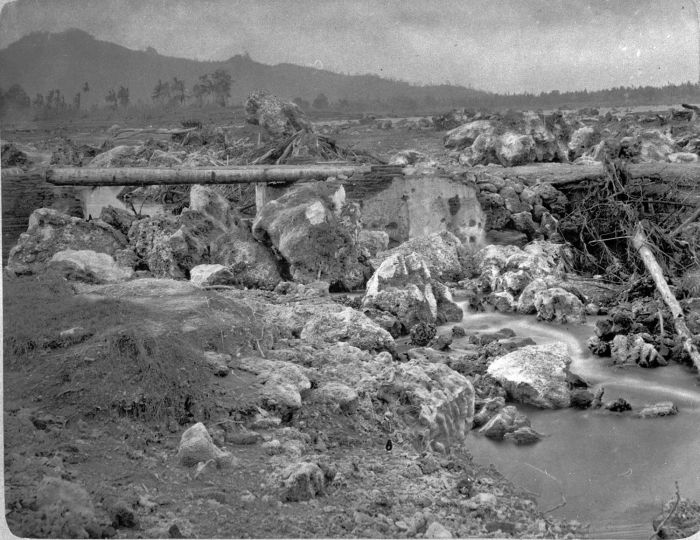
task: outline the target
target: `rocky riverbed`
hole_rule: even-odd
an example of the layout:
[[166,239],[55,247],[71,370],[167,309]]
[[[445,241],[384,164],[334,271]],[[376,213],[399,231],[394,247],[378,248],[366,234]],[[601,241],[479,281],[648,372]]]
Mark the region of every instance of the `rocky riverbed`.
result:
[[[492,174],[498,167],[473,168],[475,157],[514,160],[510,130],[530,130],[516,141],[528,160],[595,157],[604,138],[591,137],[586,150],[559,146],[556,126],[529,116],[509,124],[506,118],[473,118],[446,136],[447,152],[433,160],[408,151],[394,157],[405,165],[404,178],[392,179],[386,197],[398,200],[382,226],[367,227],[362,215],[372,215],[340,177],[281,189],[252,216],[237,209],[241,196],[217,187],[194,186],[168,211],[151,215],[109,206],[90,216],[58,207],[34,209],[4,268],[4,395],[6,515],[11,531],[23,537],[212,537],[267,536],[394,537],[584,537],[615,529],[564,512],[571,484],[556,497],[521,484],[505,462],[494,468],[484,458],[490,451],[515,458],[563,448],[551,418],[566,418],[567,425],[598,425],[588,447],[615,450],[600,419],[639,424],[644,433],[668,432],[653,426],[697,413],[696,387],[686,385],[683,393],[640,393],[614,385],[642,369],[649,387],[662,369],[693,381],[695,373],[686,349],[674,334],[672,315],[647,281],[622,279],[624,266],[606,251],[605,274],[586,273],[591,255],[570,239],[578,198],[547,183]],[[685,272],[674,284],[690,334],[700,335],[700,313],[690,256],[695,245],[691,232],[683,231],[684,246],[672,245]],[[103,166],[124,165],[124,160],[166,160],[170,151],[151,142],[140,147],[95,153]],[[684,498],[659,535],[681,537],[697,531],[697,503]],[[431,220],[411,214],[420,198],[406,177],[440,186],[430,204]],[[586,355],[562,338],[541,340],[544,324],[586,339]],[[626,535],[652,534],[672,509],[660,509]],[[697,444],[696,439],[654,440],[655,456]],[[529,464],[540,481],[563,485],[550,468]],[[649,500],[671,499],[674,478],[657,477],[666,483]],[[503,324],[479,326],[478,313],[502,318]],[[200,161],[226,149],[226,136],[221,150],[197,150]],[[638,159],[649,159],[649,145],[642,144]],[[163,195],[149,188],[130,196]],[[585,491],[592,498],[603,485],[591,485]],[[608,371],[602,379],[595,362]],[[610,117],[605,125],[626,122]]]

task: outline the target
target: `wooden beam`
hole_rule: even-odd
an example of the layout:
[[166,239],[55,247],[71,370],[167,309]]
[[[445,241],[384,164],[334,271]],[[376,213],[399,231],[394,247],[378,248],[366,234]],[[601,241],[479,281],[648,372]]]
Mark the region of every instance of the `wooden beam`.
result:
[[46,181],[55,185],[110,186],[172,184],[224,184],[247,183],[273,183],[303,180],[321,180],[329,177],[342,175],[350,177],[357,173],[370,173],[374,168],[370,166],[336,165],[265,165],[259,166],[220,167],[202,169],[190,168],[83,168],[68,167],[48,169],[45,174]]
[[[585,181],[596,181],[604,176],[605,170],[602,163],[582,165],[559,163],[539,163],[535,164],[504,168],[498,167],[490,167],[476,170],[477,177],[482,174],[511,179],[518,179],[529,185],[537,183],[549,183],[556,186],[561,185],[573,184]],[[630,179],[636,179],[647,178],[655,180],[667,181],[681,179],[700,181],[700,163],[677,163],[656,162],[652,163],[628,164],[626,170]]]

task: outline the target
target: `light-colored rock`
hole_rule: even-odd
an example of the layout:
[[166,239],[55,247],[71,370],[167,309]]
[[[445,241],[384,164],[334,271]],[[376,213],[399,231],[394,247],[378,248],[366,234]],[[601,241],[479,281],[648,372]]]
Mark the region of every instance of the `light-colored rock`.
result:
[[462,321],[464,314],[462,310],[457,303],[455,303],[450,289],[442,283],[435,280],[431,280],[431,284],[437,307],[436,323],[441,324],[449,322],[458,322]]
[[214,443],[204,424],[199,422],[189,428],[182,434],[180,443],[178,449],[177,458],[180,464],[186,467],[191,467],[195,466],[199,463],[206,463],[213,459],[219,469],[232,465],[232,457],[230,453],[220,450]]
[[307,462],[301,462],[289,466],[282,471],[281,475],[283,491],[282,499],[293,502],[309,500],[323,494],[325,489],[325,481],[324,474],[320,467],[315,463]]
[[494,132],[494,127],[489,120],[476,120],[478,121],[469,122],[451,130],[446,133],[443,142],[446,147],[460,149],[472,145],[479,135],[485,134],[489,135]]
[[302,404],[301,393],[311,388],[311,383],[302,368],[289,362],[273,360],[255,357],[238,358],[234,363],[237,368],[254,373],[261,386],[260,394],[264,405],[274,410],[295,410],[301,408]]
[[220,264],[204,264],[196,266],[190,270],[190,282],[197,287],[205,287],[219,285],[230,285],[235,283],[234,277],[231,271],[226,267]]
[[132,268],[119,266],[113,257],[105,253],[100,253],[90,250],[76,250],[69,249],[56,252],[49,261],[49,266],[68,274],[69,279],[75,279],[92,283],[113,283],[127,280],[133,277],[134,272]]
[[529,426],[523,426],[504,435],[504,440],[512,442],[518,445],[526,445],[533,444],[540,441],[542,439],[542,435],[537,432]]
[[497,311],[501,313],[510,313],[516,311],[516,301],[513,295],[507,291],[493,292],[488,296],[487,301]]
[[432,278],[442,281],[458,281],[464,277],[464,271],[461,260],[461,255],[464,249],[459,238],[449,231],[442,231],[431,235],[413,238],[390,250],[378,253],[372,261],[373,267],[378,268],[383,261],[396,254],[407,255],[414,253],[421,257],[425,263]]
[[391,334],[360,312],[349,307],[333,313],[320,313],[311,317],[301,331],[301,339],[319,343],[333,343],[344,342],[360,349],[381,351],[382,350],[393,351],[395,347],[394,341]]
[[318,388],[313,391],[310,399],[323,403],[336,406],[342,410],[350,412],[357,405],[358,395],[356,390],[340,382],[334,381],[321,383]]
[[405,256],[398,253],[385,259],[367,283],[366,293],[362,302],[363,308],[376,308],[391,313],[397,317],[407,331],[418,322],[434,323],[437,318],[437,304],[431,284],[431,275],[423,259],[415,253],[411,253]]
[[566,345],[558,344],[526,346],[498,358],[487,369],[488,374],[495,378],[504,388],[512,399],[518,402],[542,408],[561,408],[570,406],[570,393],[567,380],[568,367],[571,361]]
[[436,164],[436,162],[429,160],[426,155],[416,150],[410,149],[400,151],[392,156],[389,161],[389,165],[395,165],[404,166],[413,165],[417,163],[423,163],[427,162]]
[[192,188],[190,195],[190,208],[185,210],[178,216],[158,216],[137,221],[133,223],[129,232],[129,240],[135,251],[147,264],[151,272],[158,277],[184,278],[194,267],[203,264],[219,264],[227,267],[233,276],[231,283],[246,287],[272,289],[281,281],[276,261],[271,251],[255,240],[240,216],[222,195],[207,186],[197,185]]
[[660,355],[653,345],[645,340],[643,334],[628,334],[630,335],[619,334],[614,337],[610,346],[610,354],[614,364],[637,364],[643,367],[649,368],[667,364],[666,360]]
[[505,167],[511,167],[530,163],[536,161],[535,143],[532,137],[528,135],[521,135],[509,132],[499,136],[495,150],[498,161]]
[[575,322],[584,323],[586,314],[584,305],[575,295],[559,287],[553,287],[535,292],[534,297],[534,304],[537,314],[538,320],[551,321],[557,322],[563,324]]
[[574,131],[571,136],[568,146],[569,150],[569,157],[572,161],[582,156],[600,142],[600,137],[595,128],[588,126],[584,126]]
[[389,243],[389,236],[385,231],[373,230],[361,230],[358,236],[358,245],[367,249],[371,256],[375,256],[377,253],[387,250]]
[[98,220],[87,221],[66,215],[46,207],[34,211],[30,216],[27,231],[21,234],[17,244],[9,253],[7,268],[17,274],[33,273],[42,271],[48,262],[57,252],[65,250],[89,250],[114,256],[117,251],[126,248],[126,240],[123,235],[112,227]]
[[484,492],[480,492],[471,497],[467,502],[467,507],[471,509],[488,508],[494,508],[498,501],[497,497],[492,493]]
[[[504,407],[495,414],[478,432],[489,438],[497,440],[503,440],[509,434],[526,427],[530,427],[530,420],[523,414],[518,411],[516,407],[511,405]],[[498,401],[494,405],[500,404]]]
[[312,130],[312,126],[301,109],[295,103],[283,100],[271,94],[264,92],[252,92],[245,103],[246,122],[261,126],[272,138],[281,138],[288,137],[300,130]]
[[635,414],[641,418],[651,418],[665,416],[675,415],[679,413],[677,406],[673,403],[669,401],[659,402],[651,405],[647,405]]
[[641,150],[640,148],[639,161],[645,162],[667,161],[667,156],[676,152],[675,142],[669,135],[658,130],[645,130],[639,136]]
[[472,425],[474,414],[474,388],[467,378],[443,364],[429,362],[425,360],[412,360],[395,366],[393,382],[388,390],[390,394],[401,397],[404,403],[408,403],[417,411],[417,422],[413,427],[413,436],[427,446],[438,443],[447,448],[465,438]]
[[439,522],[433,521],[428,527],[424,535],[425,538],[454,538],[451,532],[441,524]]
[[254,222],[252,231],[255,238],[268,245],[289,264],[289,271],[295,282],[308,283],[321,279],[328,281],[334,290],[354,290],[364,285],[370,269],[359,261],[360,251],[356,240],[360,230],[359,221],[359,211],[354,203],[346,203],[344,187],[333,187],[323,183],[296,186],[279,198],[268,202],[260,209]]

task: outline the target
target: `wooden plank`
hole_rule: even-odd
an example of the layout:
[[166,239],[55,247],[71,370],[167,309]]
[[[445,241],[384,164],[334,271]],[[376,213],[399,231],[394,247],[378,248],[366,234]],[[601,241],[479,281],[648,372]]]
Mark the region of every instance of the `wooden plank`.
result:
[[273,183],[303,180],[321,180],[329,177],[342,175],[350,177],[358,173],[371,173],[372,166],[328,165],[263,165],[256,166],[220,167],[196,169],[176,168],[79,168],[69,167],[47,169],[45,176],[47,182],[56,185],[117,186],[131,185],[202,184],[267,183]]

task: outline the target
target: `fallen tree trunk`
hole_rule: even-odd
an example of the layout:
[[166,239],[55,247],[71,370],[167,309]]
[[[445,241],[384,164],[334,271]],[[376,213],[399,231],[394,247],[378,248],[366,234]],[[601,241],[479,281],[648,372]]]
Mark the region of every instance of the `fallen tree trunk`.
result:
[[646,268],[654,280],[657,289],[665,303],[671,312],[675,329],[677,334],[682,341],[683,347],[690,357],[699,372],[700,370],[700,353],[697,348],[693,343],[691,334],[686,324],[682,309],[678,301],[672,293],[664,276],[662,270],[648,245],[647,239],[641,224],[638,224],[632,239],[632,243],[642,259]]
[[[580,165],[561,163],[539,163],[535,164],[503,168],[493,167],[483,170],[484,174],[510,179],[518,179],[529,185],[537,183],[549,183],[555,185],[562,185],[573,184],[585,181],[597,181],[605,176],[606,172],[603,164]],[[651,163],[630,164],[626,166],[627,178],[632,179],[648,178],[665,182],[686,178],[690,180],[695,180],[700,177],[700,163],[677,163],[655,162]]]
[[[115,186],[136,185],[197,184],[273,183],[303,180],[322,180],[332,176],[342,175],[350,177],[358,173],[372,173],[374,166],[335,165],[274,165],[226,167],[201,169],[169,168],[78,168],[69,167],[48,169],[45,176],[47,182],[56,185]],[[400,169],[397,174],[401,174]]]

